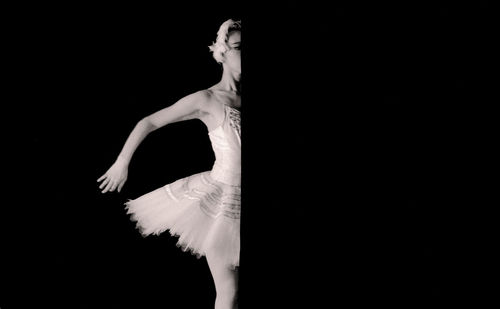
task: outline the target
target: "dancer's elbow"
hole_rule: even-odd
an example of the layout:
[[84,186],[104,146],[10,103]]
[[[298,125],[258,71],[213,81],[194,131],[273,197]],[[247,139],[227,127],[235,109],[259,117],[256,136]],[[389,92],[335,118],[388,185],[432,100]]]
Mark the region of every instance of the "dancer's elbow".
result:
[[150,132],[154,131],[160,127],[156,125],[155,125],[148,116],[147,116],[143,118],[137,123],[137,127],[139,127],[143,129],[146,133],[150,133]]

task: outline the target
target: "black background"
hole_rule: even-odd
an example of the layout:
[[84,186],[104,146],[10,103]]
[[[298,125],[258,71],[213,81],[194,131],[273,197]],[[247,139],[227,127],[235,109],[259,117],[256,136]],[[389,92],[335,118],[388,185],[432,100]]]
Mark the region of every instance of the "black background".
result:
[[221,70],[207,51],[221,23],[228,18],[243,18],[243,178],[241,282],[241,308],[272,308],[333,306],[367,304],[406,307],[474,300],[466,278],[475,273],[460,260],[475,240],[470,232],[477,218],[464,213],[460,203],[473,198],[473,189],[461,182],[480,165],[465,165],[482,141],[473,129],[489,130],[490,122],[477,120],[487,112],[470,102],[487,102],[488,53],[490,44],[491,4],[486,0],[471,4],[458,2],[423,4],[336,4],[330,7],[289,3],[278,6],[170,6],[29,6],[4,10],[8,16],[4,46],[6,70],[5,97],[3,107],[4,202],[1,208],[2,231],[1,308],[212,308],[215,292],[206,263],[175,247],[175,240],[167,235],[142,239],[124,212],[122,203],[179,178],[210,168],[214,158],[204,126],[196,120],[175,124],[151,134],[138,149],[131,164],[128,181],[121,194],[100,194],[95,181],[112,163],[137,120],[172,103],[187,94],[210,86],[219,81]]

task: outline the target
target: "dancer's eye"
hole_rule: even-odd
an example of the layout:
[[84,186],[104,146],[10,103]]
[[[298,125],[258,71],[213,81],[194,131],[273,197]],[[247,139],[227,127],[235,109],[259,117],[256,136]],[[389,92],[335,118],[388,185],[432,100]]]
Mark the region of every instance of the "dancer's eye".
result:
[[231,47],[236,50],[241,50],[241,43],[239,42],[233,43],[234,45]]

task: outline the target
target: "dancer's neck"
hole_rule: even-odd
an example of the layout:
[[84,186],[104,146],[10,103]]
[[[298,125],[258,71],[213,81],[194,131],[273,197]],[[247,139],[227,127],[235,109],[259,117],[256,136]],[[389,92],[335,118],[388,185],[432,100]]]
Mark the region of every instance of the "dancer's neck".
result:
[[231,92],[239,93],[240,91],[240,83],[239,78],[240,78],[239,74],[234,73],[229,71],[230,70],[224,70],[223,73],[221,80],[216,86],[217,88],[221,90],[225,90]]

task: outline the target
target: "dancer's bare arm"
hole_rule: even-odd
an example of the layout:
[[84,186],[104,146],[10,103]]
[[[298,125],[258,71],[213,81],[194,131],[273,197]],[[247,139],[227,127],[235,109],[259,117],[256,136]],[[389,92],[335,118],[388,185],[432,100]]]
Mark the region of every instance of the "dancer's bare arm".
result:
[[103,181],[99,187],[103,193],[117,189],[120,192],[127,178],[128,166],[131,159],[135,151],[148,134],[155,130],[168,124],[186,120],[200,118],[203,113],[202,109],[203,105],[208,99],[209,94],[205,91],[199,91],[181,99],[174,104],[150,115],[140,120],[130,134],[125,143],[116,161],[108,170],[108,171],[97,180],[98,182]]
[[208,94],[204,91],[199,91],[181,99],[174,104],[150,115],[140,120],[128,138],[119,156],[122,157],[125,162],[130,162],[132,156],[139,145],[147,135],[151,132],[168,124],[180,121],[198,118],[201,113],[201,108],[207,99]]
[[164,126],[168,124],[191,119],[199,119],[203,111],[204,103],[209,100],[209,95],[207,91],[199,91],[183,98],[176,103],[146,117],[144,119],[156,129]]

